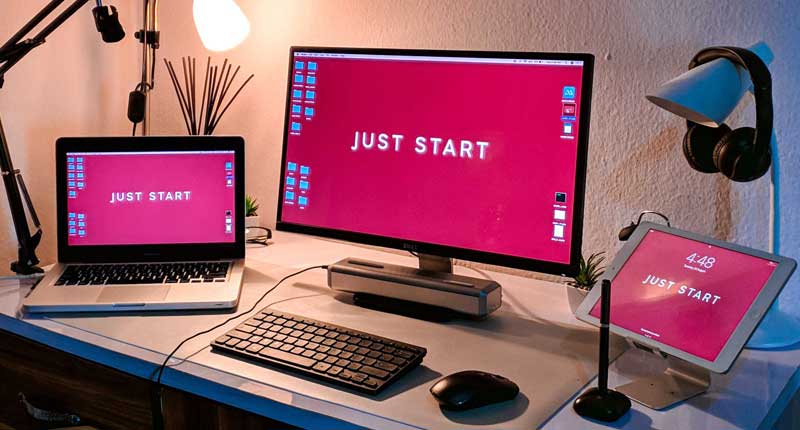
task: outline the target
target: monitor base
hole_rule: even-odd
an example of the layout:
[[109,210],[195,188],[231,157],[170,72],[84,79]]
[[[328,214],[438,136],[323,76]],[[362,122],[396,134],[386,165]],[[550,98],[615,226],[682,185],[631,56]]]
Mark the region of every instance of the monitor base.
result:
[[354,304],[365,308],[433,322],[445,322],[460,319],[471,318],[471,316],[453,311],[446,308],[403,300],[362,293],[354,293],[353,298]]
[[616,390],[626,395],[631,399],[643,405],[656,410],[664,409],[672,405],[703,393],[707,391],[710,386],[710,372],[704,368],[673,357],[667,357],[668,367],[662,374],[644,377],[627,384],[617,387]]
[[[421,257],[421,268],[416,268],[351,258],[346,258],[328,267],[328,285],[335,290],[358,295],[355,301],[362,306],[432,320],[449,320],[453,316],[479,318],[485,317],[499,308],[502,303],[502,291],[500,285],[493,280],[476,278],[431,269],[430,261],[424,263]],[[438,267],[447,271],[447,264]]]

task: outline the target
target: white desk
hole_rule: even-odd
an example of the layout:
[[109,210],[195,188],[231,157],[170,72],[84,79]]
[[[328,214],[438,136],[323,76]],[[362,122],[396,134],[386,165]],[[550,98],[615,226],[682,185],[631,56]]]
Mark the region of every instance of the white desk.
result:
[[[608,426],[580,419],[571,409],[571,400],[585,387],[551,398],[559,379],[541,380],[535,370],[559,362],[572,369],[572,378],[583,381],[595,377],[596,331],[572,317],[562,285],[497,273],[485,273],[504,286],[504,306],[484,322],[466,321],[438,324],[363,309],[350,304],[347,296],[327,289],[324,270],[314,270],[292,278],[269,295],[256,309],[269,305],[278,310],[295,313],[426,347],[429,351],[422,365],[375,398],[348,392],[301,377],[209,351],[208,342],[233,327],[235,323],[191,341],[180,350],[162,378],[163,384],[305,428],[445,429],[450,428],[532,428],[544,413],[543,429],[602,429]],[[0,289],[0,329],[144,378],[150,378],[167,353],[184,338],[228,318],[231,313],[186,313],[25,316],[13,314],[19,303],[19,293]],[[800,349],[781,351],[745,351],[728,375],[713,375],[711,392],[664,411],[653,411],[635,403],[630,414],[611,428],[699,429],[771,428],[800,386]],[[293,234],[277,233],[272,246],[248,248],[247,269],[239,311],[244,310],[281,277],[307,266],[330,263],[351,256],[409,265],[415,264],[414,258]],[[515,401],[460,413],[442,413],[427,390],[439,377],[468,368],[500,373],[519,383],[522,394]],[[638,351],[628,351],[611,366],[610,383],[612,387],[630,380],[625,376],[656,370]],[[458,266],[455,271],[476,277],[482,275]]]

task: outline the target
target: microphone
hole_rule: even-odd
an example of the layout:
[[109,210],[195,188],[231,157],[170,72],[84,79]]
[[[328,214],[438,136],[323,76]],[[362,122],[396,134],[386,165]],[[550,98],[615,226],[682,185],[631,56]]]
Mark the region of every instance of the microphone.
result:
[[103,6],[100,0],[97,1],[98,6],[92,9],[97,30],[101,33],[103,41],[107,43],[114,43],[124,39],[125,33],[119,21],[119,16],[115,6]]

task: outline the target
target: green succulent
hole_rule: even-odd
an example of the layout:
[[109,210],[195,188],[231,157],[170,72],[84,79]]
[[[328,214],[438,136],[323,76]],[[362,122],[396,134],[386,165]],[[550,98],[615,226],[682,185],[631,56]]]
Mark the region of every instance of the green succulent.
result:
[[248,217],[253,216],[257,216],[258,214],[259,205],[257,199],[247,195],[245,198],[245,216]]
[[603,274],[605,271],[606,266],[601,266],[605,259],[604,252],[599,252],[590,255],[588,259],[584,259],[582,255],[579,264],[579,271],[578,273],[569,284],[570,285],[579,289],[590,290]]

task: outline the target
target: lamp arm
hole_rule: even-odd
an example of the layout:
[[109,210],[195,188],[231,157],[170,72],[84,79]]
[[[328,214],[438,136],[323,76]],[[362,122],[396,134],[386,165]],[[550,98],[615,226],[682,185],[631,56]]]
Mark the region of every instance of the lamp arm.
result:
[[[34,252],[41,240],[42,230],[30,197],[19,170],[14,168],[2,124],[0,120],[0,172],[2,176],[18,243],[18,260],[11,263],[11,270],[21,275],[25,275],[43,272],[38,266],[39,261]],[[65,9],[33,37],[23,40],[25,36],[54,11],[65,0],[52,0],[0,47],[0,89],[3,85],[5,73],[36,47],[44,43],[50,34],[90,0],[76,0]],[[32,233],[28,223],[28,214],[36,230]]]

